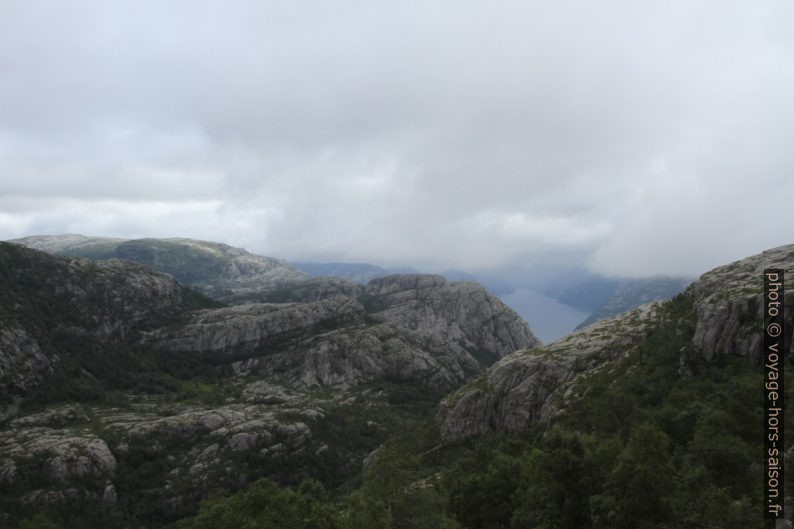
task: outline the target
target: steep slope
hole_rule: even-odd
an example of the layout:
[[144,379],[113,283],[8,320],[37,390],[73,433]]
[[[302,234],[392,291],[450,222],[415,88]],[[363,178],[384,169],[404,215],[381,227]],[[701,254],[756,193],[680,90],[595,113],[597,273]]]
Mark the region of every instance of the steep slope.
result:
[[[763,272],[764,268],[780,268],[786,271],[786,321],[787,340],[792,339],[792,322],[790,316],[794,307],[790,301],[793,292],[790,285],[794,280],[794,245],[785,245],[717,268],[703,275],[686,290],[686,294],[693,302],[697,320],[693,338],[694,355],[685,359],[685,366],[701,363],[715,363],[729,356],[759,356],[762,338]],[[786,349],[792,352],[790,342]]]
[[0,525],[7,525],[32,511],[48,508],[109,518],[105,526],[124,526],[130,518],[149,525],[189,515],[201,499],[216,488],[238,488],[263,475],[291,484],[311,476],[335,486],[359,473],[364,458],[393,434],[432,412],[439,397],[514,349],[538,345],[525,322],[476,283],[451,283],[438,276],[389,276],[361,287],[333,279],[304,280],[291,289],[284,285],[270,294],[290,301],[223,306],[181,285],[173,277],[121,259],[99,261],[50,255],[9,242],[0,244],[0,377],[4,394],[0,420]]
[[274,377],[279,382],[307,388],[316,385],[345,388],[381,377],[419,382],[436,389],[450,389],[481,369],[514,350],[538,343],[524,322],[514,312],[474,283],[449,283],[440,276],[387,276],[370,282],[358,297],[336,296],[305,303],[251,304],[194,313],[190,323],[174,331],[166,331],[151,338],[155,346],[168,351],[210,354],[233,361],[234,370],[241,374],[256,374]]
[[59,255],[90,258],[96,260],[118,258],[140,263],[154,270],[170,274],[179,281],[215,299],[231,301],[239,297],[267,293],[282,286],[305,280],[309,277],[284,261],[252,254],[244,250],[219,243],[180,238],[127,240],[91,237],[76,235],[60,235],[56,236],[32,236],[12,241],[40,250]]
[[[690,307],[681,313],[673,312],[671,302],[650,304],[621,315],[593,324],[547,346],[512,353],[490,368],[487,374],[457,391],[442,403],[439,420],[443,435],[452,440],[486,432],[521,432],[541,421],[549,420],[578,398],[577,385],[585,388],[587,378],[624,360],[647,343],[650,337],[663,326],[673,327],[679,335],[689,336],[687,345],[681,348],[677,364],[683,376],[733,356],[756,356],[760,354],[763,268],[783,268],[787,273],[787,285],[794,284],[794,244],[773,249],[719,268],[705,274],[686,289],[677,305]],[[786,312],[787,331],[790,338],[794,320],[794,309],[789,302]],[[786,299],[794,299],[794,293],[790,289]],[[786,348],[791,353],[791,343]]]
[[563,395],[574,380],[608,363],[625,357],[650,331],[659,309],[658,305],[649,304],[613,318],[596,323],[584,330],[576,332],[544,347],[520,351],[510,354],[491,367],[486,375],[468,384],[446,399],[441,408],[440,417],[442,432],[446,439],[454,440],[491,431],[515,433],[527,430],[531,425],[548,418],[555,410],[552,395]]
[[73,341],[85,338],[98,342],[124,341],[139,332],[175,321],[187,310],[218,305],[180,284],[171,277],[127,261],[113,260],[98,262],[73,258],[53,258],[44,253],[15,244],[0,242],[0,370],[0,388],[4,393],[30,389],[44,377],[53,373],[53,367],[68,353],[68,347]]
[[[759,361],[761,269],[771,266],[787,269],[791,290],[794,246],[774,249],[707,273],[684,293],[596,323],[551,344],[509,354],[492,366],[487,374],[449,396],[437,417],[441,433],[421,421],[389,439],[367,458],[360,486],[343,496],[315,494],[307,498],[308,483],[294,490],[263,483],[222,500],[206,502],[197,516],[185,521],[185,528],[222,526],[223,520],[265,524],[271,512],[279,512],[298,526],[308,513],[323,512],[323,523],[334,528],[406,527],[515,528],[533,527],[595,529],[765,527],[763,515],[769,504],[762,495],[765,472],[759,456],[763,453],[762,406],[763,369]],[[294,514],[279,510],[269,498],[289,498],[303,506]],[[780,446],[786,468],[790,468],[794,445],[789,438]],[[790,527],[792,499],[788,494],[782,500],[787,516],[775,526]],[[789,332],[794,322],[790,293],[786,321]],[[791,385],[785,387],[786,400],[794,398]],[[794,413],[787,408],[784,421],[794,420]],[[788,364],[786,379],[794,376]]]

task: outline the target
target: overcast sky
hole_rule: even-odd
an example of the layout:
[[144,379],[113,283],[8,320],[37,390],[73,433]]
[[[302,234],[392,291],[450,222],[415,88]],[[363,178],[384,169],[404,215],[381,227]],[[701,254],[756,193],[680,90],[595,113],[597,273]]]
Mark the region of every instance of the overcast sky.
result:
[[794,4],[789,1],[465,1],[122,1],[0,0],[0,240],[34,234],[76,233],[125,237],[182,236],[222,241],[265,254],[295,260],[335,260],[475,270],[558,259],[579,260],[594,271],[611,275],[694,274],[769,247],[794,242]]

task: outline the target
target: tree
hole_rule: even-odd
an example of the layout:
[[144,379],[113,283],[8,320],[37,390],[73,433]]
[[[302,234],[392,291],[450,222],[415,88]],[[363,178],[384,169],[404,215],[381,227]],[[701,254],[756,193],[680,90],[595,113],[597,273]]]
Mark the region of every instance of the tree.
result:
[[445,476],[445,487],[449,495],[449,505],[456,518],[464,527],[472,529],[509,529],[513,511],[512,497],[521,481],[523,459],[494,451],[481,446],[472,455],[461,462]]
[[335,506],[328,501],[322,485],[314,481],[303,482],[296,492],[288,487],[281,487],[269,479],[260,479],[246,490],[228,497],[216,498],[204,502],[196,516],[183,521],[179,526],[184,529],[335,529],[339,527]]
[[612,471],[607,479],[605,494],[596,496],[590,500],[594,528],[635,529],[651,528],[671,519],[670,496],[674,488],[674,470],[671,463],[670,442],[667,436],[655,423],[645,422],[632,428],[626,447],[621,453]]
[[585,529],[590,526],[589,506],[588,499],[594,492],[596,480],[592,466],[586,456],[584,447],[578,435],[570,433],[553,432],[544,443],[545,449],[533,449],[527,463],[523,481],[513,498],[515,509],[512,519],[512,529],[565,529],[573,527]]

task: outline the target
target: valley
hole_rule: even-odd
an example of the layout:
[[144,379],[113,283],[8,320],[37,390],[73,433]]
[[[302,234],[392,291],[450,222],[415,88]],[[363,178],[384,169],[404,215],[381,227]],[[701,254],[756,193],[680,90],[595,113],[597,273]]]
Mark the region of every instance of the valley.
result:
[[[794,274],[794,246],[783,246],[707,272],[670,301],[657,301],[605,318],[544,345],[519,315],[477,283],[421,274],[386,275],[361,284],[330,277],[310,277],[283,262],[214,243],[177,239],[136,241],[28,238],[26,245],[0,242],[0,524],[11,527],[243,527],[416,528],[647,527],[664,522],[669,527],[760,527],[760,431],[753,417],[760,413],[760,270],[776,266]],[[789,308],[784,316],[789,337],[794,329],[794,318]]]

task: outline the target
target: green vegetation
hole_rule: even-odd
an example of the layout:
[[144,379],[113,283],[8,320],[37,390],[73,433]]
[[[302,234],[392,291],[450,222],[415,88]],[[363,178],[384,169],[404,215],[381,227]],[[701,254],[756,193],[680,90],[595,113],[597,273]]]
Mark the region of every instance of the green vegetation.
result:
[[137,239],[122,242],[104,243],[96,243],[86,247],[79,247],[61,252],[62,255],[87,258],[94,260],[104,260],[114,258],[124,259],[142,264],[151,269],[171,274],[180,282],[186,284],[214,282],[225,270],[232,259],[219,250],[214,248],[209,244],[199,243],[195,241],[174,241],[155,239]]
[[[312,395],[319,411],[305,416],[298,407],[281,412],[279,418],[306,421],[318,445],[289,458],[270,458],[257,451],[235,453],[203,472],[211,486],[199,492],[191,475],[171,475],[167,462],[182,457],[200,432],[133,440],[116,453],[115,480],[120,502],[111,507],[101,503],[104,482],[50,483],[44,452],[14,461],[24,477],[14,485],[0,484],[0,522],[26,529],[82,528],[217,529],[233,528],[402,529],[673,529],[761,527],[760,405],[761,366],[747,359],[722,357],[715,363],[698,362],[691,345],[695,319],[690,298],[682,294],[664,305],[648,338],[621,360],[582,377],[569,394],[574,396],[556,422],[515,437],[491,434],[455,443],[442,443],[434,419],[441,394],[393,380],[359,386],[338,400],[328,391]],[[92,403],[80,428],[100,436],[117,449],[118,433],[104,426],[98,415],[109,407],[124,407],[138,399],[199,407],[221,405],[231,396],[239,400],[239,381],[232,381],[230,368],[207,355],[158,353],[138,344],[92,338],[68,330],[85,323],[81,314],[63,298],[41,287],[66,272],[62,261],[32,259],[30,250],[6,247],[0,254],[0,321],[23,327],[38,338],[43,349],[61,359],[55,377],[25,398],[25,412],[64,402]],[[81,498],[43,509],[24,506],[13,487],[23,490],[80,487]],[[214,266],[216,255],[189,249],[178,266]],[[211,306],[209,301],[197,294],[186,297],[188,307]],[[753,305],[740,317],[747,326],[756,324]],[[145,246],[147,259],[158,262],[157,246]],[[378,307],[376,298],[360,298],[370,311]],[[472,380],[470,387],[487,387],[487,378]],[[681,374],[681,359],[685,359],[690,376]],[[207,499],[201,496],[212,487],[219,489]],[[180,317],[166,312],[157,317]]]
[[305,481],[296,489],[281,487],[271,480],[261,479],[241,493],[227,498],[219,497],[210,499],[204,502],[196,516],[177,524],[177,529],[335,529],[340,527],[339,514],[320,483],[310,480]]
[[111,256],[140,263],[151,269],[171,274],[181,283],[188,284],[211,282],[221,276],[232,259],[219,251],[204,245],[166,241],[154,239],[141,239],[128,241],[118,245]]
[[54,341],[61,361],[55,374],[47,383],[36,388],[26,396],[24,406],[27,411],[37,410],[52,403],[65,402],[98,403],[126,407],[128,393],[168,395],[173,400],[194,400],[208,404],[223,403],[223,382],[230,373],[229,365],[219,365],[213,359],[199,355],[188,355],[168,354],[118,342],[102,342],[66,333],[56,333]]
[[[605,529],[762,527],[760,467],[754,464],[760,451],[758,424],[761,372],[759,366],[739,358],[716,365],[695,365],[695,374],[688,378],[678,373],[681,350],[690,347],[694,320],[691,303],[685,296],[679,296],[664,306],[661,322],[644,343],[611,369],[604,369],[582,380],[575,392],[586,396],[573,404],[552,428],[518,437],[489,435],[452,445],[442,445],[430,422],[418,422],[374,453],[361,478],[336,489],[330,501],[325,496],[317,506],[327,510],[331,527],[404,528],[455,527],[477,529],[582,528]],[[213,509],[233,509],[239,495],[214,500]]]

